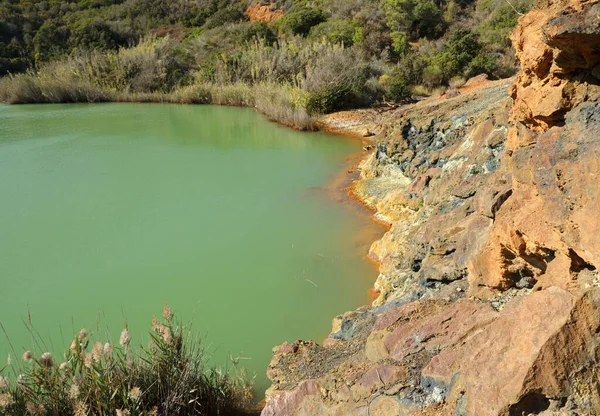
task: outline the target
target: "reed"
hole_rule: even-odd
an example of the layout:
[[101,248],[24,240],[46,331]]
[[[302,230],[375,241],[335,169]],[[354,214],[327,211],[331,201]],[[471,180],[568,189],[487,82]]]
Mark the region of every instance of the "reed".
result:
[[[5,374],[0,376],[0,415],[115,415],[119,416],[186,415],[246,415],[252,402],[251,383],[243,371],[237,371],[235,366],[229,371],[205,367],[206,356],[200,340],[192,336],[173,315],[169,307],[165,306],[161,319],[153,319],[149,345],[133,348],[132,338],[127,328],[123,329],[118,344],[96,341],[83,329],[76,335],[60,360],[47,352],[41,353],[26,351],[22,354],[22,360],[11,363],[0,372]],[[44,345],[42,340],[36,339],[34,345]],[[38,333],[30,327],[32,335]]]

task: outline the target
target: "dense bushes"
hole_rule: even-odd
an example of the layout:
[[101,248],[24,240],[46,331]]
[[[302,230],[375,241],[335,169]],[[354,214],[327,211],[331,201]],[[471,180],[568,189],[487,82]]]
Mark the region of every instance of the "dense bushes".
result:
[[277,21],[276,26],[278,27],[279,31],[285,34],[302,35],[307,35],[313,26],[315,26],[327,20],[326,16],[322,10],[312,7],[301,6],[293,8],[281,18]]
[[[363,0],[275,0],[271,7],[282,9],[283,16],[270,23],[249,21],[244,12],[251,0],[204,0],[200,2],[185,0],[131,0],[52,2],[13,1],[0,3],[0,74],[30,71],[28,75],[2,81],[0,94],[4,100],[15,102],[74,100],[100,100],[131,95],[164,100],[192,85],[219,87],[246,85],[252,92],[258,84],[281,85],[281,91],[301,91],[305,99],[289,108],[313,114],[351,107],[370,105],[379,101],[408,101],[413,90],[425,93],[447,84],[455,77],[466,78],[485,72],[493,78],[511,75],[515,69],[507,36],[520,11],[525,11],[533,0],[514,0],[514,9],[501,0],[379,0],[367,2]],[[62,90],[69,85],[78,88],[72,94]],[[60,89],[57,79],[64,80]]]

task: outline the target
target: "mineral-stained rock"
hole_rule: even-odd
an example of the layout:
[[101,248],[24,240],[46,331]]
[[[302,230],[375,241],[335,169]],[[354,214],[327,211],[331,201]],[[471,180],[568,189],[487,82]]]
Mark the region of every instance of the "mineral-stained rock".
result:
[[[514,80],[493,82],[483,79],[470,81],[455,98],[430,99],[380,115],[378,124],[370,112],[368,127],[377,131],[377,151],[362,163],[361,179],[353,189],[391,228],[370,250],[370,256],[380,262],[380,275],[374,287],[382,294],[372,305],[335,318],[332,333],[322,346],[313,342],[288,343],[277,349],[267,375],[273,380],[264,415],[446,415],[451,416],[600,415],[600,168],[600,0],[548,0],[522,18],[512,37],[522,70]],[[509,82],[512,102],[505,93]]]
[[535,131],[545,131],[556,125],[563,125],[566,113],[578,104],[588,99],[590,95],[598,95],[596,86],[600,79],[592,70],[600,63],[600,3],[596,1],[582,1],[574,0],[551,3],[549,8],[530,12],[521,18],[512,38],[522,70],[509,92],[514,100],[512,115],[515,120],[519,120]]

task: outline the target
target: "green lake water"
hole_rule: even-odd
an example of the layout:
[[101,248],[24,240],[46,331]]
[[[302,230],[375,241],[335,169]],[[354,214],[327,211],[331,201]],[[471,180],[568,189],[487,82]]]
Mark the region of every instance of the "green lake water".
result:
[[[115,341],[126,322],[135,343],[146,345],[152,317],[159,316],[166,301],[184,322],[193,321],[193,330],[204,338],[214,364],[226,365],[229,353],[256,376],[256,390],[260,396],[268,384],[265,373],[275,345],[298,339],[322,340],[328,334],[332,317],[369,302],[367,291],[377,274],[365,258],[367,248],[363,230],[374,226],[356,204],[341,202],[339,196],[326,190],[328,183],[343,169],[349,156],[360,150],[361,142],[323,134],[301,133],[274,125],[250,109],[204,106],[187,106],[148,104],[73,105],[0,106],[0,319],[17,354],[35,347],[23,323],[28,317],[48,345],[36,350],[49,349],[59,358],[75,332],[84,326],[103,342],[109,334]],[[12,348],[0,332],[0,357],[7,357]]]

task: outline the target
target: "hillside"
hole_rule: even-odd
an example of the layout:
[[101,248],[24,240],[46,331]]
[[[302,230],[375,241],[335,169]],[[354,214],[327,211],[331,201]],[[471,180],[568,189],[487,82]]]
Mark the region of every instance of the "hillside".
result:
[[83,0],[66,3],[57,1],[5,1],[0,4],[0,75],[14,74],[0,82],[0,100],[8,102],[56,102],[124,100],[230,103],[254,106],[257,94],[254,90],[243,98],[224,98],[213,90],[189,91],[193,87],[255,86],[263,83],[278,87],[281,105],[294,115],[267,114],[297,127],[308,127],[295,122],[298,111],[310,115],[383,103],[410,101],[414,97],[440,94],[448,87],[460,87],[467,78],[483,73],[494,79],[512,76],[516,70],[508,36],[519,14],[531,8],[531,0],[520,0],[511,3],[505,0],[392,0],[370,1],[358,0],[282,1],[273,3],[223,0],[115,0],[109,1]]

